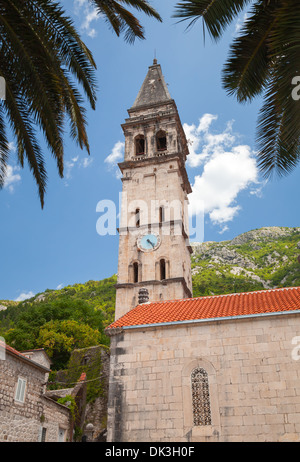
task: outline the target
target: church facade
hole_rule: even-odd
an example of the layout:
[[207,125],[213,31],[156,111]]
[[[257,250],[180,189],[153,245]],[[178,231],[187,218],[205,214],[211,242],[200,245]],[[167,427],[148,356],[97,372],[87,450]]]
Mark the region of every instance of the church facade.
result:
[[170,95],[159,65],[154,61],[123,126],[125,138],[125,159],[119,166],[122,172],[123,192],[120,229],[119,258],[115,321],[105,330],[111,338],[111,354],[108,407],[108,441],[117,442],[143,441],[147,442],[246,441],[300,441],[300,365],[298,353],[300,341],[300,288],[289,288],[220,296],[192,298],[192,290],[187,209],[188,195],[191,191],[185,168],[188,147],[176,106]]

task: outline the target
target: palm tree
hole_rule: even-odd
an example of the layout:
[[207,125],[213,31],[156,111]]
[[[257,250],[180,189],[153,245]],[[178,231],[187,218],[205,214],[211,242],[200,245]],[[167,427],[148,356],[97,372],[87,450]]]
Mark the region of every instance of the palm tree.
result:
[[245,20],[238,36],[234,38],[230,48],[229,56],[223,69],[222,82],[229,95],[234,95],[238,101],[243,103],[252,101],[257,95],[263,95],[263,104],[258,116],[257,135],[259,167],[267,178],[276,171],[280,176],[291,171],[298,164],[300,157],[300,102],[293,95],[294,88],[292,82],[296,82],[295,78],[300,75],[300,2],[295,0],[182,0],[176,6],[176,11],[174,15],[182,20],[191,20],[188,27],[192,26],[201,17],[203,21],[203,27],[207,29],[213,40],[218,41],[226,28],[249,5]]
[[[64,151],[63,140],[65,124],[68,118],[71,137],[79,144],[80,148],[90,151],[86,129],[86,110],[84,106],[84,96],[90,105],[95,110],[96,96],[95,63],[91,53],[78,35],[72,21],[64,12],[58,1],[48,0],[0,0],[0,74],[5,80],[6,91],[5,100],[0,101],[0,188],[4,186],[9,155],[9,145],[7,135],[7,124],[16,138],[18,162],[23,168],[25,159],[27,160],[38,187],[40,201],[43,208],[47,179],[44,156],[38,138],[38,131],[42,132],[49,148],[57,163],[59,175],[63,178],[64,162]],[[105,17],[117,35],[125,31],[125,40],[132,42],[135,37],[144,39],[144,31],[138,20],[120,4],[124,3],[160,20],[158,13],[150,7],[146,0],[90,0]],[[79,92],[78,85],[83,88],[83,95]]]

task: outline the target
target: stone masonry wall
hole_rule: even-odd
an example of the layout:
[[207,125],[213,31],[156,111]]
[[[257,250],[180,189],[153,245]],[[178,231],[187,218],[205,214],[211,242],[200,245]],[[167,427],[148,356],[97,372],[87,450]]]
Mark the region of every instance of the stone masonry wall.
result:
[[[192,441],[300,441],[300,363],[297,359],[297,346],[294,338],[300,335],[300,316],[290,314],[286,315],[266,316],[192,324],[179,324],[175,326],[124,330],[111,338],[111,362],[108,416],[108,441]],[[196,366],[206,370],[208,377],[212,425],[194,426],[192,414],[191,373]]]
[[[41,425],[47,429],[46,434],[46,441],[58,441],[58,434],[59,428],[64,429],[66,437],[69,429],[69,421],[70,413],[68,409],[42,396],[46,376],[45,372],[24,362],[17,359],[9,354],[7,354],[6,359],[0,361],[0,441],[19,442],[37,442],[40,434]],[[15,401],[15,394],[18,380],[18,376],[27,380],[25,394],[25,399],[23,403]]]

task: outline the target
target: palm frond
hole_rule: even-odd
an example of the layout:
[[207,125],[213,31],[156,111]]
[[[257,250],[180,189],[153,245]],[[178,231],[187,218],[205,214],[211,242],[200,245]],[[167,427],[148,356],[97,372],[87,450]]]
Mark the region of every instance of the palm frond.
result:
[[271,2],[267,4],[258,1],[253,7],[248,18],[246,19],[238,37],[236,37],[230,47],[230,54],[224,67],[222,79],[224,87],[230,96],[234,94],[239,102],[244,102],[253,98],[259,94],[263,90],[269,75],[272,64],[271,58],[269,52],[269,43],[270,35],[278,20],[276,13],[277,9],[275,3]]
[[191,20],[187,28],[189,28],[194,25],[196,21],[202,18],[205,26],[207,29],[212,39],[216,41],[219,39],[226,28],[233,20],[245,7],[251,0],[182,0],[176,4],[173,17],[182,19],[180,21]]
[[122,3],[144,13],[149,16],[155,18],[162,23],[162,19],[158,12],[145,0],[90,0],[95,5],[98,12],[104,15],[105,19],[118,37],[124,32],[124,38],[126,42],[133,43],[136,38],[145,39],[144,29],[140,22],[131,12],[121,5]]

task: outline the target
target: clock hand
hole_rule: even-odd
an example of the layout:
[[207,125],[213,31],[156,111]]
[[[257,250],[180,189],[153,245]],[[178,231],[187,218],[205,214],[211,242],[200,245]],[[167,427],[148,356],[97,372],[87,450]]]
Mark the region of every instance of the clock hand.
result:
[[147,239],[147,242],[151,244],[154,249],[154,244],[149,240],[151,239]]

